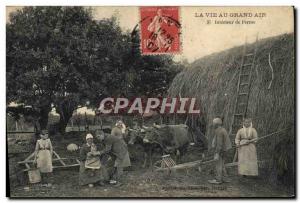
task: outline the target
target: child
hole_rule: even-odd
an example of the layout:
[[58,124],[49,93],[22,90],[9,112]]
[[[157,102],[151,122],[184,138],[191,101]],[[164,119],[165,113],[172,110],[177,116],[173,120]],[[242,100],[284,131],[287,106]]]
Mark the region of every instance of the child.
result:
[[41,139],[37,140],[35,151],[35,154],[34,163],[36,163],[37,167],[40,171],[42,176],[42,182],[44,185],[42,186],[51,187],[51,183],[49,183],[49,177],[53,170],[52,163],[52,159],[53,149],[52,144],[49,138],[48,139],[48,135],[44,130],[40,135]]
[[[100,169],[101,165],[99,157],[97,154],[98,150],[97,152],[97,148],[96,146],[93,142],[92,138],[89,138],[87,141],[88,146],[90,146],[90,151],[87,155],[87,157],[85,163],[85,168],[92,169],[92,170],[99,169]],[[89,133],[88,135],[90,135]]]

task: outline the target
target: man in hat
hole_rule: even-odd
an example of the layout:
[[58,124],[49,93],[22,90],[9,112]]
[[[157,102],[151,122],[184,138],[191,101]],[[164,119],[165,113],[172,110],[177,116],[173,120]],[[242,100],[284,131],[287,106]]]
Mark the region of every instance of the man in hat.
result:
[[114,170],[111,176],[110,184],[117,184],[117,181],[120,181],[120,178],[123,173],[123,168],[131,166],[127,145],[124,140],[125,139],[120,139],[120,137],[110,134],[107,134],[102,131],[97,130],[96,133],[97,138],[104,143],[105,147],[100,153],[101,155],[106,154],[111,154],[114,159]]
[[216,171],[216,178],[213,180],[209,180],[209,183],[214,184],[220,184],[224,182],[229,182],[223,178],[226,172],[224,163],[225,153],[232,147],[231,144],[229,136],[226,130],[222,125],[222,120],[219,118],[214,118],[213,121],[214,132],[214,136],[212,144],[212,148],[214,151],[214,156]]

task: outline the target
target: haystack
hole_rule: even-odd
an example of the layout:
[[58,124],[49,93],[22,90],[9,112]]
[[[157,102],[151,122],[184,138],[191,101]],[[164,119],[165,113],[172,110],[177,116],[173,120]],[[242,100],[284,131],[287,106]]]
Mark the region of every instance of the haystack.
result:
[[[257,53],[252,78],[247,115],[253,119],[253,124],[260,136],[262,136],[285,129],[290,129],[279,133],[262,140],[258,144],[258,154],[260,160],[275,160],[273,151],[279,143],[286,142],[290,143],[293,147],[295,118],[295,75],[294,52],[294,33],[264,39],[260,40],[255,43],[246,45],[247,52],[253,52],[257,45]],[[244,46],[240,46],[201,58],[190,65],[175,77],[169,89],[169,96],[196,97],[200,104],[201,108],[200,122],[193,123],[202,127],[202,131],[207,136],[208,140],[212,140],[212,129],[211,124],[214,117],[219,116],[223,117],[225,128],[229,131],[234,112],[235,101],[237,96],[237,92],[238,74],[242,59]],[[287,157],[284,162],[281,160],[283,166],[291,164]],[[292,138],[287,141],[284,141],[287,137]]]

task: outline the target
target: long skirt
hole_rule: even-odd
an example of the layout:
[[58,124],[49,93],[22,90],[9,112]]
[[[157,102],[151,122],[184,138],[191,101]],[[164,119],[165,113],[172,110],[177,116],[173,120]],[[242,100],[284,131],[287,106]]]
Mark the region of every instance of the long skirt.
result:
[[89,169],[85,167],[85,162],[81,162],[80,166],[79,175],[79,185],[84,185],[96,183],[100,181],[107,181],[109,178],[108,173],[105,166],[103,164],[100,169]]
[[50,151],[51,150],[39,150],[37,157],[37,168],[39,168],[40,172],[43,173],[49,173],[53,171],[52,162],[52,157]]
[[131,166],[131,163],[128,151],[122,159],[121,159],[117,157],[115,161],[114,167],[121,167],[123,168]]
[[254,144],[250,143],[250,144],[242,146],[238,148],[238,173],[241,175],[254,176],[258,176],[258,170],[257,155],[256,148]]

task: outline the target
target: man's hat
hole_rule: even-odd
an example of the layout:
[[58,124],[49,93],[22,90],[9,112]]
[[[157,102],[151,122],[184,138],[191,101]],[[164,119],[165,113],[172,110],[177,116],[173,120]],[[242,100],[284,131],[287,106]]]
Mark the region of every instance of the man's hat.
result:
[[221,125],[222,124],[222,120],[219,118],[214,118],[213,120],[213,124],[217,124]]

